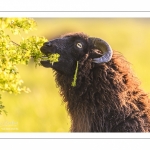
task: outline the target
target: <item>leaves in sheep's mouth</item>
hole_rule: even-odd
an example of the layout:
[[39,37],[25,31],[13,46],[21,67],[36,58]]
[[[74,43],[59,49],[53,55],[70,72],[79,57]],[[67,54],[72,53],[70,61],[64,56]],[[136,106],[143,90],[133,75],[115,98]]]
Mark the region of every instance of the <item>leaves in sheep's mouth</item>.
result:
[[49,60],[48,56],[44,56],[46,55],[42,56],[41,61],[48,61]]
[[53,53],[55,54],[50,54],[46,56],[45,54],[41,59],[42,62],[46,62],[44,61],[51,63],[53,66],[53,63],[60,61],[59,60],[60,55],[57,53]]

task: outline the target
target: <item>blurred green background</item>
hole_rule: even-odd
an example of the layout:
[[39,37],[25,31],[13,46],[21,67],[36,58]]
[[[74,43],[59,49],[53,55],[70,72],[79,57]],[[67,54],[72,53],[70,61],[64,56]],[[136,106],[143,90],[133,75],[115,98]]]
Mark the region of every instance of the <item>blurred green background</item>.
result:
[[[69,132],[70,126],[70,119],[68,114],[66,110],[66,105],[62,101],[62,99],[59,94],[59,90],[55,83],[52,70],[44,68],[40,66],[36,68],[31,60],[29,66],[22,65],[18,66],[21,76],[24,81],[24,85],[30,88],[31,92],[27,94],[24,93],[17,95],[2,93],[2,101],[6,107],[6,111],[9,112],[7,116],[4,114],[0,116],[0,132]],[[130,63],[135,73],[141,81],[141,86],[146,92],[150,92],[150,79],[149,81],[150,73],[149,69],[150,63],[150,19],[148,18],[83,18],[34,18],[37,23],[37,30],[31,32],[27,36],[35,35],[36,36],[44,36],[48,39],[56,38],[63,34],[70,32],[83,32],[91,36],[99,37],[107,41],[111,46],[115,50],[121,52]],[[14,37],[14,40],[19,40]]]

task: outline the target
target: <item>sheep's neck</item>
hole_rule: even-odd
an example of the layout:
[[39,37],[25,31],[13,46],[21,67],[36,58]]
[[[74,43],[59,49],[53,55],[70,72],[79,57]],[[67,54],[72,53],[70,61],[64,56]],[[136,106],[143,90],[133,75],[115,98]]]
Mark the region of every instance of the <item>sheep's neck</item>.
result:
[[87,109],[88,108],[83,107],[85,108],[81,108],[80,106],[75,110],[70,112],[72,121],[71,131],[74,132],[90,132],[91,128],[91,123],[90,125],[91,120],[88,113],[89,113]]

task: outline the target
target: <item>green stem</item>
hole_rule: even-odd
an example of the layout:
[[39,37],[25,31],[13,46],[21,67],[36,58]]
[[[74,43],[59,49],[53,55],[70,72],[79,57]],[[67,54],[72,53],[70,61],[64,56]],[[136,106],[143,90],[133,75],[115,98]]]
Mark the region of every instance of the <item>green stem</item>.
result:
[[76,85],[77,76],[78,68],[78,60],[77,63],[75,72],[71,86],[75,87]]

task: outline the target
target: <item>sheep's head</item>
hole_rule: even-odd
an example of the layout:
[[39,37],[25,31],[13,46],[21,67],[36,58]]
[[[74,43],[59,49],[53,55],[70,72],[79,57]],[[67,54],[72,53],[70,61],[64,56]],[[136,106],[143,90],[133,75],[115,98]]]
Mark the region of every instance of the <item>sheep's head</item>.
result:
[[59,38],[52,40],[43,44],[43,45],[41,48],[41,52],[48,56],[49,54],[53,54],[58,53],[60,56],[58,60],[59,61],[52,64],[49,60],[43,61],[41,61],[41,64],[45,67],[50,68],[48,67],[52,68],[57,71],[67,75],[74,74],[75,66],[76,66],[76,62],[86,55],[88,56],[87,59],[91,59],[91,63],[104,63],[109,62],[112,56],[112,50],[108,43],[101,39],[92,37],[88,37],[88,36],[82,33],[76,33],[74,34],[68,34]]

